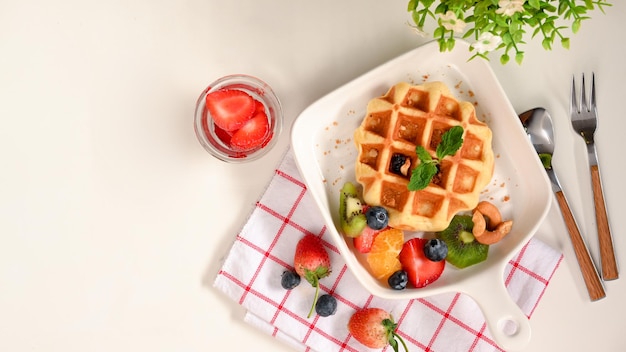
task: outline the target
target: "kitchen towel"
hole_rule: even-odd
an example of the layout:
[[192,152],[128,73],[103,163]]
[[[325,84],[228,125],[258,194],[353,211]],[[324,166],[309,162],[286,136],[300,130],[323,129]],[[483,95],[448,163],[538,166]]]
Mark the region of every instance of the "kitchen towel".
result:
[[[214,282],[215,287],[247,309],[246,321],[300,351],[330,352],[335,351],[371,351],[350,336],[346,324],[354,311],[365,306],[382,308],[390,312],[398,324],[398,334],[403,337],[410,351],[452,352],[457,351],[503,351],[492,338],[480,309],[469,296],[459,293],[448,293],[412,300],[385,300],[372,295],[363,288],[349,270],[327,232],[324,222],[300,175],[292,152],[288,151],[276,170],[274,175],[227,254]],[[563,258],[562,254],[533,237],[508,263],[503,279],[510,295],[529,318],[538,304],[552,276]],[[320,280],[320,294],[330,293],[338,299],[337,313],[326,318],[315,315],[307,319],[314,295],[314,288],[305,279],[293,290],[285,290],[280,284],[282,272],[293,268],[293,257],[296,243],[309,232],[321,238],[331,258],[332,274]]]

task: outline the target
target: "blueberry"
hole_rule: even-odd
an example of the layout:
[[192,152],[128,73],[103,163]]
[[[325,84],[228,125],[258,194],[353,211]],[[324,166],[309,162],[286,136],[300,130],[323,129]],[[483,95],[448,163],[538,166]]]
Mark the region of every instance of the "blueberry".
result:
[[301,279],[299,275],[294,271],[284,271],[281,278],[281,284],[284,289],[290,290],[296,287],[300,284]]
[[448,249],[447,244],[442,240],[437,238],[435,239],[431,239],[425,243],[424,248],[424,254],[429,260],[437,262],[445,259],[448,253]]
[[335,314],[337,309],[337,300],[332,295],[328,294],[324,294],[319,297],[315,307],[316,313],[322,317],[326,317]]
[[375,230],[380,230],[386,227],[388,224],[389,219],[387,210],[380,206],[372,206],[367,209],[366,213],[367,225],[371,228]]
[[402,290],[406,288],[408,281],[408,276],[406,271],[403,270],[399,270],[395,272],[388,278],[388,283],[391,288],[395,290]]
[[407,156],[406,156],[402,154],[397,153],[393,154],[390,160],[389,171],[390,172],[400,176],[407,176],[406,173],[402,173],[402,168],[406,162]]

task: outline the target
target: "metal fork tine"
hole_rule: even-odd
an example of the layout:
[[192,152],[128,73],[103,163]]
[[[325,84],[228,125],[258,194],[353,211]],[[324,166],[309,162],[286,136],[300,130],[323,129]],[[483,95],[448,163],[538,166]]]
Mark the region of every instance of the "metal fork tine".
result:
[[586,92],[585,83],[585,79],[584,74],[582,74],[581,91],[581,106],[580,111],[585,112],[589,111],[587,103]]
[[573,76],[572,81],[571,95],[570,102],[570,116],[575,116],[571,113],[575,112],[577,113],[579,112],[578,105],[577,101],[578,101],[576,93],[576,85],[575,76]]
[[590,107],[594,113],[596,110],[596,99],[595,80],[595,73],[592,72],[592,78],[591,97]]

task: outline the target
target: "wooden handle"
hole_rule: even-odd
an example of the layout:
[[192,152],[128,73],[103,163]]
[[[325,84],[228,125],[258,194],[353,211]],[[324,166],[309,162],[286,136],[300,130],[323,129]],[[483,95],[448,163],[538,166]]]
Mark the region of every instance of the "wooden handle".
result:
[[583,239],[579,231],[569,206],[562,191],[555,192],[555,194],[567,227],[576,257],[578,262],[590,297],[593,302],[606,296],[603,285]]
[[619,275],[613,246],[613,243],[608,220],[603,193],[598,166],[596,165],[590,167],[594,201],[598,235],[602,269],[602,276],[604,280],[610,280],[617,279]]

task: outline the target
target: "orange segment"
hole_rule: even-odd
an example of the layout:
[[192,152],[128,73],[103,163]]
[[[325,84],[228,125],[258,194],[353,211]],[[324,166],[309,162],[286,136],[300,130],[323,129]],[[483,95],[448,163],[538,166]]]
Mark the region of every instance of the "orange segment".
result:
[[371,274],[378,279],[385,280],[396,271],[401,269],[401,264],[398,257],[404,242],[404,234],[402,230],[393,228],[380,232],[375,238],[370,252],[367,257],[367,261],[369,265]]

